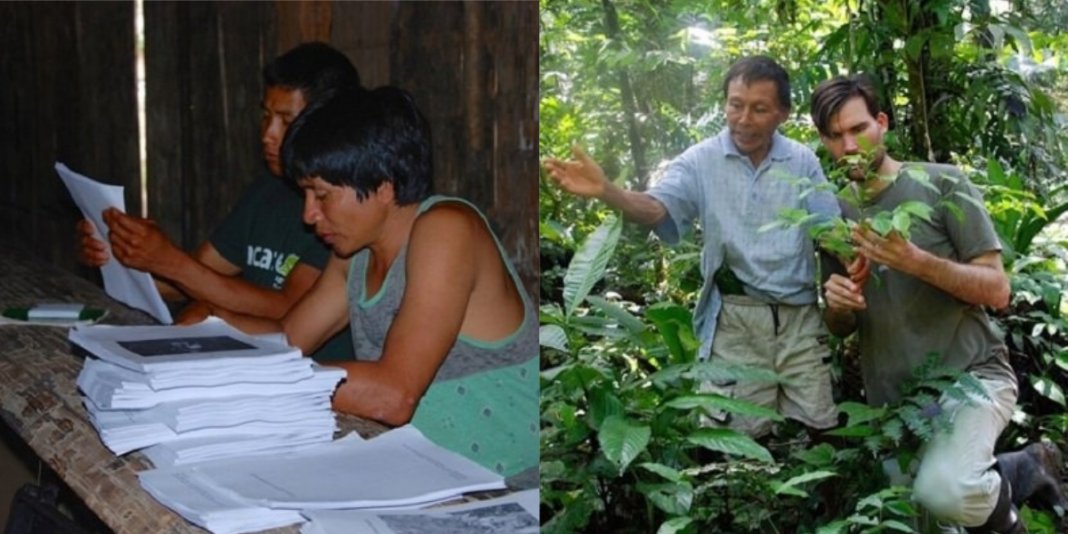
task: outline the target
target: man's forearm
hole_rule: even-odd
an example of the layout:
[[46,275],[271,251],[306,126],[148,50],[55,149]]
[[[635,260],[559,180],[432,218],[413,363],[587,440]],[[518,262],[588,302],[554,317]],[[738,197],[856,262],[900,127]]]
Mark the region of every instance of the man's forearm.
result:
[[[965,264],[927,254],[914,275],[932,285],[969,304],[989,306],[996,309],[1001,309],[1008,305],[1010,294],[1008,279],[999,266],[977,263],[969,263]],[[995,260],[1000,262],[1000,256],[996,256]]]
[[611,183],[607,183],[604,194],[599,199],[610,206],[621,211],[626,220],[648,226],[654,226],[663,220],[667,213],[666,209],[662,203],[646,193],[625,190]]
[[185,260],[164,270],[159,274],[180,288],[182,292],[196,300],[203,300],[209,302],[214,306],[245,314],[274,319],[282,318],[292,303],[281,291],[255,285],[235,276],[229,276],[216,272],[187,255]]

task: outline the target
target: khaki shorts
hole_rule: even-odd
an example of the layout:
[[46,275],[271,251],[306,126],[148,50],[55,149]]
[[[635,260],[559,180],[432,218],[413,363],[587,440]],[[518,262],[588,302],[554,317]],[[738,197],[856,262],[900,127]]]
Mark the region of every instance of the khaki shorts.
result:
[[[783,383],[744,381],[722,383],[706,382],[700,385],[701,393],[713,393],[744,400],[773,409],[783,415],[818,429],[830,428],[837,424],[837,409],[833,400],[830,369],[831,354],[827,342],[827,333],[817,306],[770,305],[746,296],[725,295],[722,309],[717,320],[717,327],[710,360],[772,370],[785,379]],[[771,430],[772,422],[768,419],[721,413],[702,418],[702,423],[708,426],[727,426],[756,438]]]

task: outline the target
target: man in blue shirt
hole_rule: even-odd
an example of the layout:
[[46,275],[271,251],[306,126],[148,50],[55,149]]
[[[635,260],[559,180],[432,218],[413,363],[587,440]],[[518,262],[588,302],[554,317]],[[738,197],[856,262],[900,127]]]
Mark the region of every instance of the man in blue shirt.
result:
[[[702,384],[702,391],[724,394],[772,408],[811,427],[825,429],[838,423],[831,392],[827,338],[817,306],[814,248],[804,228],[791,227],[761,232],[761,227],[777,220],[782,209],[803,209],[833,217],[839,213],[833,194],[820,192],[801,197],[803,179],[813,186],[826,181],[816,156],[808,148],[779,134],[776,129],[787,119],[791,108],[789,77],[783,68],[768,57],[754,56],[737,61],[727,72],[724,82],[727,129],[691,147],[674,160],[657,183],[646,192],[624,190],[608,180],[600,166],[579,149],[574,148],[575,161],[546,160],[547,171],[563,189],[578,196],[596,198],[621,211],[626,219],[651,227],[664,242],[675,244],[695,220],[702,226],[704,242],[701,267],[704,283],[694,316],[694,329],[701,342],[699,358],[772,369],[785,379],[783,383],[733,382]],[[771,427],[769,420],[741,417],[722,421],[755,437],[766,433]],[[744,288],[724,296],[712,277],[722,266],[731,269]]]

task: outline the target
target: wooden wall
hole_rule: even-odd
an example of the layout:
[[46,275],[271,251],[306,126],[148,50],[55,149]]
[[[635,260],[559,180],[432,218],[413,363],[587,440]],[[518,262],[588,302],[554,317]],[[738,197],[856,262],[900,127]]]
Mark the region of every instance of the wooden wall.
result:
[[274,8],[271,3],[243,2],[145,2],[144,7],[145,33],[148,205],[150,217],[156,219],[171,239],[189,251],[205,241],[212,230],[220,223],[248,184],[267,171],[261,155],[260,129],[262,86],[261,69],[275,54]]
[[[64,2],[4,3],[0,3],[0,246],[20,246],[67,269],[80,270],[74,259],[74,225],[80,216],[53,167],[58,160],[75,170],[104,182],[126,186],[126,206],[132,212],[140,211],[134,58],[134,11],[132,3],[77,3]],[[93,276],[95,270],[81,269],[82,275]]]
[[[310,2],[148,2],[144,3],[146,65],[148,210],[173,240],[189,250],[203,241],[229,210],[244,187],[265,171],[260,154],[259,127],[262,65],[303,40],[325,40],[345,52],[356,65],[366,86],[392,84],[410,91],[432,124],[437,192],[467,197],[485,210],[533,296],[537,294],[537,2],[329,2],[318,0]],[[15,239],[35,245],[41,255],[74,270],[72,226],[78,216],[51,167],[56,158],[97,179],[131,186],[126,198],[130,212],[141,208],[135,194],[138,172],[133,59],[133,3],[0,3],[0,139],[0,207],[3,215],[0,241]]]

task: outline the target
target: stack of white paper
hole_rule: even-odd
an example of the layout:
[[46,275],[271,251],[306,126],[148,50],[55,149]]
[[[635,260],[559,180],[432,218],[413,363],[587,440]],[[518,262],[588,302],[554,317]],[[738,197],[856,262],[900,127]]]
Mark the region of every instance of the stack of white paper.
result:
[[317,366],[294,348],[269,340],[246,335],[215,318],[193,326],[77,327],[71,330],[69,339],[98,358],[87,358],[77,381],[91,421],[106,446],[117,454],[144,449],[157,468],[242,454],[288,450],[330,440],[337,428],[329,397],[345,375],[344,370]]
[[215,532],[246,532],[299,521],[285,514],[300,510],[343,509],[400,509],[422,507],[458,497],[466,492],[505,488],[503,477],[459,455],[433,444],[412,426],[404,426],[369,440],[350,437],[284,454],[223,459],[176,468],[146,471],[139,474],[142,486],[159,501],[192,522]]

